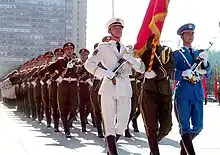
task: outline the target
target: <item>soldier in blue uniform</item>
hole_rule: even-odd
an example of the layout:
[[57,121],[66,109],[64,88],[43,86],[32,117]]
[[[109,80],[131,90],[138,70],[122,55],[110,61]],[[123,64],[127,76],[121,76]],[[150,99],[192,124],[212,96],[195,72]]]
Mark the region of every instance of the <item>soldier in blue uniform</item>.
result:
[[[195,25],[191,23],[182,26],[178,29],[177,33],[181,38],[183,42],[183,47],[177,51],[173,52],[175,69],[174,68],[173,76],[174,80],[178,82],[175,93],[175,106],[174,104],[176,116],[179,123],[180,128],[180,132],[182,140],[180,141],[181,151],[180,155],[195,155],[195,152],[193,146],[192,140],[200,133],[203,128],[203,105],[204,95],[201,80],[202,75],[200,71],[202,70],[206,72],[204,75],[208,78],[211,76],[211,68],[209,62],[207,61],[208,57],[208,52],[201,52],[201,53],[194,49],[191,45],[194,39],[194,35]],[[200,69],[196,70],[194,73],[190,68],[198,59],[198,58],[203,60]],[[190,119],[192,123],[192,129],[190,126]]]

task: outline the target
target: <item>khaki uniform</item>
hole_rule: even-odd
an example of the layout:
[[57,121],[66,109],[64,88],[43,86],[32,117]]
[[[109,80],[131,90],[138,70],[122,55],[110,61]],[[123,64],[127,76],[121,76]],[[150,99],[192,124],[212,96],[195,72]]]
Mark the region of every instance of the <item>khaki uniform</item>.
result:
[[35,120],[37,117],[36,110],[36,106],[34,98],[34,85],[32,83],[32,76],[37,69],[36,67],[32,69],[31,70],[28,74],[28,84],[29,88],[27,89],[29,89],[28,94],[29,106],[30,104],[31,112],[32,120]]
[[[172,93],[169,80],[169,76],[170,78],[173,66],[173,62],[171,53],[167,54],[166,52],[166,56],[169,61],[164,64],[162,60],[161,59],[163,54],[159,48],[158,48],[156,52],[157,55],[159,59],[155,56],[152,69],[156,74],[157,76],[154,78],[148,78],[145,73],[145,81],[143,86],[141,104],[141,109],[144,122],[145,123],[146,133],[148,137],[149,146],[151,151],[151,154],[155,155],[159,154],[158,141],[165,136],[171,131],[172,123],[172,119],[171,115],[172,109]],[[149,60],[150,60],[151,52],[152,51],[149,50],[145,51],[142,57],[142,60],[145,64],[146,68],[148,68]],[[160,131],[157,135],[157,130],[159,130]],[[159,129],[158,128],[158,122],[159,124]]]
[[62,119],[65,134],[69,137],[70,133],[70,124],[76,114],[77,104],[76,106],[76,101],[79,90],[77,82],[77,78],[78,78],[77,72],[78,68],[74,65],[73,64],[72,68],[67,68],[67,63],[74,59],[70,59],[66,57],[64,57],[56,60],[55,62],[50,64],[47,68],[47,69],[50,73],[51,74],[55,72],[56,71],[60,73],[61,75],[59,78],[61,79],[58,87],[58,99],[61,116],[61,121]]
[[98,93],[100,86],[102,81],[95,77],[93,77],[93,85],[90,90],[91,98],[91,103],[93,107],[93,111],[95,119],[95,121],[98,133],[98,137],[103,138],[104,136],[103,137],[102,124],[102,115],[101,110],[100,95]]
[[41,95],[44,108],[44,110],[46,118],[47,123],[47,127],[50,127],[51,125],[51,107],[49,97],[49,87],[47,83],[47,82],[50,78],[50,76],[47,72],[46,70],[46,66],[45,66],[38,72],[40,73],[38,73],[41,79],[40,84],[41,82]]
[[90,101],[90,92],[89,87],[92,85],[91,76],[90,74],[85,68],[83,64],[79,69],[78,73],[79,89],[79,109],[81,124],[83,133],[84,132],[86,132],[86,124],[87,116],[91,111],[92,113],[92,107]]
[[28,93],[29,89],[27,88],[29,88],[27,79],[28,77],[28,72],[31,70],[26,70],[25,74],[24,72],[22,87],[23,87],[24,103],[24,112],[26,117],[29,118],[30,118],[31,112],[31,107],[29,102]]
[[38,68],[33,75],[33,79],[35,79],[34,82],[35,87],[34,88],[34,98],[36,106],[37,114],[38,122],[41,122],[43,119],[44,110],[42,102],[41,94],[41,90],[40,77],[39,78],[38,73],[43,67],[44,66],[39,66]]

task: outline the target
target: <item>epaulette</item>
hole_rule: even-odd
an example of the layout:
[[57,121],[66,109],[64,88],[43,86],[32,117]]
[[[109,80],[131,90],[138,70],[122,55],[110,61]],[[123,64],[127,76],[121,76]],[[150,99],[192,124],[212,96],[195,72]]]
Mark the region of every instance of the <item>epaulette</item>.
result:
[[107,42],[103,42],[99,43],[98,47],[101,46],[105,45],[104,46],[108,45],[106,46],[111,46],[111,43]]

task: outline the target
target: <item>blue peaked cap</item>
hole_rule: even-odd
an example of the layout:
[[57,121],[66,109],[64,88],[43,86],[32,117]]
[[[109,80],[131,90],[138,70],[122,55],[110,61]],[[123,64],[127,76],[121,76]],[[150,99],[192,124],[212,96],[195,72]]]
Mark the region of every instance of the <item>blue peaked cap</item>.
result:
[[177,32],[178,35],[182,35],[183,32],[188,31],[194,31],[195,29],[195,25],[192,23],[187,23],[189,24],[185,24],[180,27]]

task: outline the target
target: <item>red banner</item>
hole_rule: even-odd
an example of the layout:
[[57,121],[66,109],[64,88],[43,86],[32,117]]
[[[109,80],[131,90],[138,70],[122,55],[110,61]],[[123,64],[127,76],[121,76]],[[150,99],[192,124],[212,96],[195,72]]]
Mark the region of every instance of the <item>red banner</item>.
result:
[[219,86],[218,77],[218,67],[216,64],[216,69],[214,77],[214,95],[216,100],[218,101],[218,86],[219,88],[218,84]]
[[135,53],[137,56],[141,56],[146,49],[146,47],[145,46],[148,39],[152,34],[155,34],[158,39],[159,40],[161,33],[163,27],[164,21],[167,15],[167,11],[169,2],[169,0],[150,0],[150,2],[143,21],[142,25],[140,29],[137,37],[137,41],[134,47],[136,51]]

